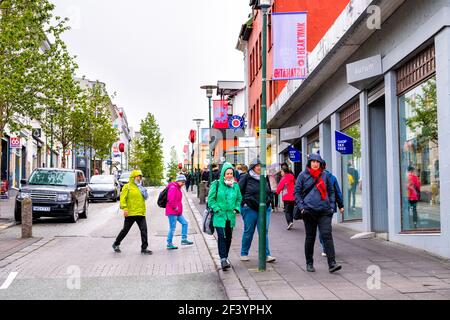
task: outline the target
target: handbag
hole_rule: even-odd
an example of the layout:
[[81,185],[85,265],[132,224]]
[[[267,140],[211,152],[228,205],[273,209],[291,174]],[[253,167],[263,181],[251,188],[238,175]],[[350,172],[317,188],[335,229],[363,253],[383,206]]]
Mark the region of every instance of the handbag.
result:
[[[300,209],[295,204],[293,214],[293,219],[296,220],[302,220],[303,218],[303,214],[302,214]],[[302,195],[303,199],[313,190],[316,184],[316,179],[315,182],[307,189],[302,192]]]
[[[203,232],[209,235],[213,235],[215,230],[215,228],[213,224],[213,220],[214,212],[209,206],[207,206],[204,211],[203,216],[203,222],[202,226]],[[216,186],[216,198],[217,200],[217,195],[219,183],[217,181]]]
[[295,205],[294,208],[293,215],[293,219],[296,220],[302,220],[303,218],[303,214],[302,214],[300,209]]

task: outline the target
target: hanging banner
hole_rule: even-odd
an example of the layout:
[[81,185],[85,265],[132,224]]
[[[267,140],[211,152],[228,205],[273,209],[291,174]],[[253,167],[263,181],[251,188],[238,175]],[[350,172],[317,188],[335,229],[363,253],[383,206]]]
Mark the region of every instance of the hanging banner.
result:
[[289,146],[288,149],[289,155],[289,159],[293,162],[301,162],[301,152],[295,148],[291,146]]
[[229,120],[229,129],[237,130],[242,129],[244,128],[245,122],[243,118],[237,115],[233,115]]
[[228,101],[226,100],[213,100],[214,120],[213,128],[220,129],[228,129]]
[[307,12],[290,12],[288,13],[272,13],[273,35],[273,47],[274,51],[273,60],[273,80],[281,80],[304,79],[308,76],[307,45]]
[[353,138],[341,132],[337,131],[335,131],[336,147],[336,151],[340,152],[341,154],[346,155],[353,154]]

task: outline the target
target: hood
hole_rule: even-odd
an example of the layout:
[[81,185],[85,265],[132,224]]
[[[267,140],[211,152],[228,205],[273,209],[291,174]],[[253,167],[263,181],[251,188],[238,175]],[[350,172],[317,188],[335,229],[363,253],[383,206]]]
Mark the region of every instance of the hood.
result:
[[249,166],[249,170],[247,171],[250,171],[254,169],[254,167],[255,167],[259,164],[261,164],[260,160],[258,159],[260,158],[257,158],[252,161],[251,162]]
[[134,184],[134,178],[140,175],[142,176],[143,175],[141,170],[133,170],[130,175],[129,179],[129,183],[132,184]]
[[314,161],[319,161],[321,164],[322,169],[323,167],[323,160],[319,154],[310,154],[308,157],[307,167],[311,168],[311,161],[316,160]]
[[225,172],[229,169],[233,169],[233,174],[235,177],[235,172],[233,167],[230,163],[226,162],[224,163],[223,163],[221,172],[219,180],[220,182],[224,182],[225,178],[224,180]]

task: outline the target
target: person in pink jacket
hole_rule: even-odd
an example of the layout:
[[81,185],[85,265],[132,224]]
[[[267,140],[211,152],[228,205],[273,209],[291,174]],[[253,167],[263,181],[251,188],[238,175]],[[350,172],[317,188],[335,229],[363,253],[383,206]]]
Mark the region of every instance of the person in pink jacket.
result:
[[167,203],[165,213],[168,218],[169,222],[169,231],[167,239],[167,249],[170,250],[179,249],[173,243],[173,236],[176,228],[177,220],[182,226],[182,238],[181,245],[192,245],[194,242],[187,240],[188,226],[188,222],[183,216],[182,192],[182,188],[186,182],[186,177],[181,174],[176,177],[176,182],[173,182],[168,185]]
[[417,228],[418,222],[417,208],[417,204],[420,200],[421,185],[419,177],[415,174],[415,168],[409,165],[408,170],[408,199],[410,208],[410,212],[411,210],[413,214],[413,219],[414,227]]
[[276,192],[278,194],[282,193],[282,199],[284,203],[284,210],[287,223],[287,230],[290,230],[293,226],[293,215],[295,203],[295,197],[294,193],[295,185],[295,177],[288,168],[282,166],[281,174],[282,178],[279,183]]

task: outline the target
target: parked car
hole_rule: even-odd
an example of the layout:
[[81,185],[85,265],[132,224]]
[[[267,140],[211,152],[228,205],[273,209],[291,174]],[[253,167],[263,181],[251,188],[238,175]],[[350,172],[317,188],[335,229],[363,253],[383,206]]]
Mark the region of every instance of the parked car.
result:
[[89,193],[88,194],[88,201],[101,200],[110,200],[115,202],[120,199],[120,193],[121,189],[119,183],[114,175],[96,175],[92,176],[88,186]]
[[15,220],[21,223],[21,208],[22,202],[26,197],[30,197],[32,201],[32,210],[33,218],[48,217],[68,217],[72,223],[76,223],[79,218],[87,218],[89,205],[87,195],[88,191],[86,178],[83,172],[79,170],[62,169],[52,168],[41,168],[33,171],[28,180],[21,180],[21,187],[15,199]]
[[131,170],[130,172],[123,172],[120,176],[119,181],[118,179],[120,186],[120,190],[122,190],[123,186],[128,183],[129,183],[129,178],[131,174]]

